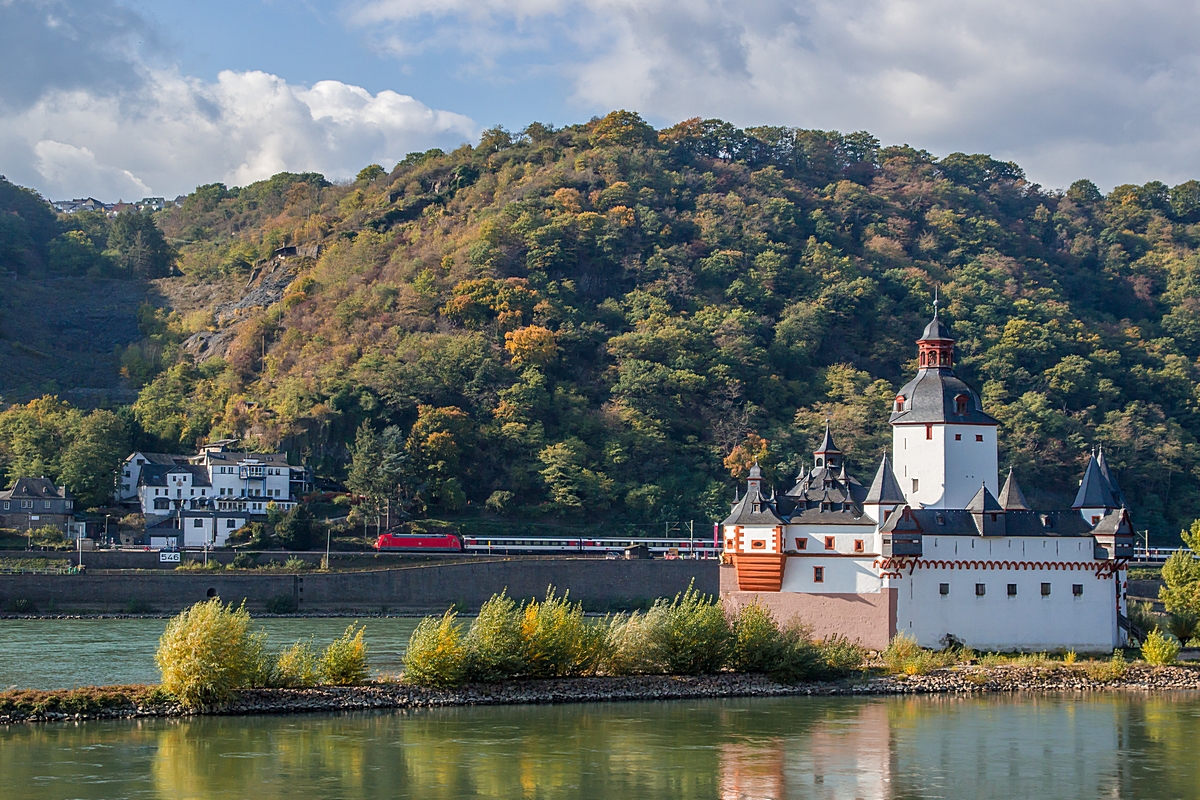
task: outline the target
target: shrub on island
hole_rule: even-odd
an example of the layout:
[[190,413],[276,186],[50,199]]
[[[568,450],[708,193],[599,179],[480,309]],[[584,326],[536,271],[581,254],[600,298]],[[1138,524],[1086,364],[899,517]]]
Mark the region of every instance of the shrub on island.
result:
[[236,607],[223,604],[219,597],[193,605],[169,621],[159,643],[155,658],[160,670],[163,689],[187,709],[228,702],[241,690],[257,688],[304,688],[322,683],[332,685],[351,685],[365,681],[368,675],[368,649],[364,639],[365,629],[354,623],[317,657],[311,640],[301,640],[280,652],[269,651],[265,631],[251,632],[252,618],[243,605]]
[[648,611],[611,615],[599,620],[587,620],[581,604],[556,595],[552,586],[544,599],[518,603],[503,592],[487,601],[469,627],[458,621],[455,611],[424,619],[411,636],[405,656],[404,679],[411,684],[441,688],[457,686],[467,682],[487,682],[510,679],[610,675],[713,674],[728,670],[767,673],[787,683],[838,676],[862,664],[864,650],[842,638],[814,642],[805,628],[795,624],[780,627],[766,608],[753,604],[729,616],[718,602],[691,587],[671,600],[659,599]]

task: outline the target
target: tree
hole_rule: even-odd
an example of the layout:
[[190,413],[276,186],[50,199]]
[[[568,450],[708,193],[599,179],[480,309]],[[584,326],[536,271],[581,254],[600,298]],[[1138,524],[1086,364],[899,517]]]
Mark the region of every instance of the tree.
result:
[[356,177],[357,181],[363,183],[372,183],[387,174],[383,167],[377,164],[371,164],[359,171]]
[[314,521],[311,511],[303,504],[299,504],[286,513],[275,526],[275,534],[282,546],[290,550],[308,550],[312,545],[312,538],[314,530]]
[[112,221],[105,254],[112,258],[118,267],[129,275],[142,278],[156,278],[168,276],[176,256],[174,250],[168,243],[150,215],[138,212],[123,212]]
[[609,113],[594,124],[590,138],[592,145],[597,147],[618,145],[630,147],[639,146],[651,146],[657,142],[657,133],[637,112],[618,110]]
[[544,366],[557,356],[558,349],[554,332],[541,326],[533,325],[505,333],[505,349],[512,354],[513,363],[519,365]]
[[77,504],[83,508],[105,505],[111,501],[115,485],[114,479],[124,459],[130,451],[129,433],[122,419],[109,410],[96,410],[81,419],[72,434],[70,443],[61,455],[58,477],[75,495]]

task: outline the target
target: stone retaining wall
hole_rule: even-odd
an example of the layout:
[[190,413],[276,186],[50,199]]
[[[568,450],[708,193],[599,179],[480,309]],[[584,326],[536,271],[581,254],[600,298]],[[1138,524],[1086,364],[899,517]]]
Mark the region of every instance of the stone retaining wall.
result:
[[493,594],[505,590],[515,598],[541,597],[551,585],[598,611],[621,604],[674,596],[693,582],[697,590],[714,595],[718,592],[718,561],[665,560],[610,560],[587,558],[475,559],[456,563],[426,563],[390,569],[356,572],[305,573],[201,572],[186,571],[68,575],[0,575],[0,609],[12,611],[17,600],[27,600],[38,612],[97,613],[129,610],[174,612],[213,595],[238,604],[245,598],[248,610],[260,613],[268,601],[283,596],[294,598],[300,612],[439,612],[456,603],[466,610],[475,610]]

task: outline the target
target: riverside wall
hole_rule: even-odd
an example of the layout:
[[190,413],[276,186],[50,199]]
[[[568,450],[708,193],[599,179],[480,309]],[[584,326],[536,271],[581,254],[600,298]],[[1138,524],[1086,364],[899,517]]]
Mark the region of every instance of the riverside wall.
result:
[[692,584],[701,592],[716,595],[719,581],[717,561],[667,560],[609,560],[577,557],[524,559],[515,557],[472,560],[454,563],[426,563],[366,571],[287,573],[165,571],[70,575],[0,574],[0,610],[12,611],[22,599],[40,613],[109,613],[127,611],[174,612],[215,595],[235,604],[244,601],[251,612],[262,612],[268,602],[284,596],[293,598],[300,613],[437,613],[453,605],[472,612],[496,592],[505,591],[514,598],[543,597],[550,585],[597,611],[674,596]]

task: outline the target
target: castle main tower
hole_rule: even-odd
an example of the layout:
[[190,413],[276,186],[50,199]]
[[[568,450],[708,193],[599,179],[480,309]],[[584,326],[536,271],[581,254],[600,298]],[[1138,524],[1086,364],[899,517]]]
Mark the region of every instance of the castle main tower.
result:
[[918,341],[919,367],[917,375],[898,392],[890,419],[893,430],[893,454],[894,474],[910,507],[964,509],[983,484],[995,497],[998,482],[997,420],[983,411],[978,394],[953,373],[954,341],[947,327],[938,317],[935,308],[935,315]]

